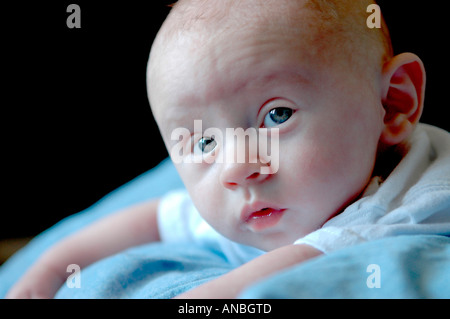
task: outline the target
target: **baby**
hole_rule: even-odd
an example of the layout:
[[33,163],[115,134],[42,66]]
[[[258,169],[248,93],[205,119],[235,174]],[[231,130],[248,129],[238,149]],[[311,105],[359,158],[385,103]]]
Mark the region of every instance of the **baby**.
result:
[[[148,67],[148,90],[151,107],[165,143],[189,194],[175,193],[165,198],[140,204],[114,214],[69,237],[48,250],[9,292],[9,298],[45,298],[53,296],[66,279],[67,264],[77,263],[82,268],[98,260],[132,246],[159,240],[173,240],[209,234],[217,239],[238,267],[225,275],[178,296],[188,298],[233,298],[251,284],[280,270],[344,247],[379,238],[404,234],[450,234],[450,202],[441,189],[450,190],[450,134],[439,129],[418,124],[424,104],[425,72],[422,62],[416,55],[407,52],[394,57],[386,25],[372,29],[367,26],[369,0],[180,0],[174,7],[162,27],[153,45]],[[218,133],[231,128],[266,132],[266,145],[271,145],[270,159],[261,144],[252,149]],[[431,205],[420,195],[434,190],[430,185],[440,185]],[[233,160],[232,152],[243,153],[244,161]],[[198,128],[199,121],[210,133]]]

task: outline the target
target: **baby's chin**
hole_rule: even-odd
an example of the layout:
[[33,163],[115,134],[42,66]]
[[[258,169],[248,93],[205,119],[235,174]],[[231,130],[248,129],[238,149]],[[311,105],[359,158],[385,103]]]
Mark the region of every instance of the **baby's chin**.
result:
[[288,237],[283,234],[273,234],[270,236],[258,236],[254,238],[245,240],[239,240],[239,238],[232,239],[232,240],[241,244],[255,248],[261,250],[265,252],[269,252],[280,248],[294,244],[294,242],[304,236],[297,237],[294,239]]

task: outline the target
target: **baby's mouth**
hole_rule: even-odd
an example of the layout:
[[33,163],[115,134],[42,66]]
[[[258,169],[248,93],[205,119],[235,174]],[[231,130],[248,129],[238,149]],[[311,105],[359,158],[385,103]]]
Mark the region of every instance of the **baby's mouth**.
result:
[[245,221],[247,225],[251,230],[256,232],[264,230],[272,227],[278,224],[284,213],[285,209],[275,209],[270,207],[266,207],[262,209],[251,213]]
[[256,219],[260,218],[265,217],[268,215],[271,215],[273,213],[273,209],[267,207],[265,208],[264,208],[251,214],[248,219]]

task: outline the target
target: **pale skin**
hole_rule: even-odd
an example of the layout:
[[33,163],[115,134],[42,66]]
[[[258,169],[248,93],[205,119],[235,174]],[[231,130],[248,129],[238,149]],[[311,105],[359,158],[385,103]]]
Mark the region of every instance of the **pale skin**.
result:
[[[371,67],[348,67],[346,57],[333,60],[332,48],[323,48],[329,41],[315,37],[315,29],[302,28],[301,32],[285,32],[292,29],[282,23],[294,10],[275,1],[276,7],[261,7],[260,16],[271,17],[280,24],[267,29],[267,19],[253,21],[254,27],[244,31],[237,21],[256,6],[240,8],[238,4],[253,0],[234,2],[232,25],[218,25],[207,19],[185,35],[168,37],[168,31],[177,30],[177,19],[169,17],[153,47],[149,68],[149,93],[152,109],[168,149],[173,145],[169,134],[176,126],[191,127],[195,119],[202,119],[207,127],[266,127],[273,124],[280,129],[280,167],[276,174],[264,176],[258,174],[261,163],[175,164],[195,204],[203,218],[221,233],[232,240],[268,251],[263,255],[217,279],[179,296],[183,298],[233,298],[251,284],[276,272],[321,255],[320,251],[308,245],[292,245],[295,240],[317,229],[358,197],[372,176],[380,150],[403,143],[411,133],[422,112],[425,83],[425,72],[422,62],[415,54],[403,53]],[[157,225],[157,199],[126,209],[110,216],[69,237],[46,252],[7,295],[11,298],[51,298],[65,281],[67,265],[75,263],[82,268],[98,260],[132,246],[160,240]],[[261,199],[285,211],[281,221],[273,227],[261,231],[253,229],[241,218],[242,206]],[[290,109],[289,118],[283,123],[267,122],[269,111],[277,108]],[[309,14],[296,9],[303,22],[312,20]],[[217,145],[217,151],[225,150],[229,144]]]

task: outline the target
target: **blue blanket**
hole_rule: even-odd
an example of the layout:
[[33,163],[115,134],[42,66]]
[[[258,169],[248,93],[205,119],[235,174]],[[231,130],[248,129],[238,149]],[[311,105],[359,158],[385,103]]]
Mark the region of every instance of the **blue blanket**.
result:
[[[439,236],[402,236],[379,240],[344,249],[290,268],[272,276],[250,287],[241,294],[240,298],[450,298],[450,238]],[[80,286],[68,283],[63,285],[57,294],[56,298],[170,298],[228,272],[233,268],[219,251],[214,251],[188,244],[178,245],[163,243],[155,243],[132,248],[98,262],[82,270],[79,279]],[[46,248],[69,234],[94,221],[121,208],[150,198],[159,196],[172,189],[183,186],[171,162],[166,160],[158,166],[113,192],[88,209],[67,218],[38,236],[6,262],[0,269],[0,297],[4,297],[7,291]]]

